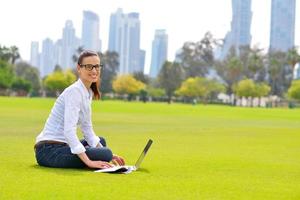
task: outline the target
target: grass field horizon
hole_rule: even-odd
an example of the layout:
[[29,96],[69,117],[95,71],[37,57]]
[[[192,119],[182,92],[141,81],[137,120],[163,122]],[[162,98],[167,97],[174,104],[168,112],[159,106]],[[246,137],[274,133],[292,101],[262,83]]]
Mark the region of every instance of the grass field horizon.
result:
[[115,101],[103,101],[93,102],[93,123],[96,134],[105,137],[109,146],[115,153],[123,156],[128,164],[134,164],[142,149],[149,138],[154,140],[153,144],[141,166],[141,170],[127,175],[94,173],[93,170],[81,169],[58,169],[41,167],[37,165],[34,156],[33,147],[36,137],[42,129],[55,100],[50,98],[28,98],[0,97],[0,150],[2,157],[0,161],[0,199],[177,199],[300,199],[300,109],[283,109],[247,108],[211,105],[199,105],[195,106],[182,104],[148,103]]

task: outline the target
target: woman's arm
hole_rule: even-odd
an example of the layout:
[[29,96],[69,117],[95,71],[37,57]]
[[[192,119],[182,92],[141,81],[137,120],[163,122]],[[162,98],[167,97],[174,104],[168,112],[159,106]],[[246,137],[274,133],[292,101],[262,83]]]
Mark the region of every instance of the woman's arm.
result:
[[101,161],[93,161],[89,159],[85,152],[77,154],[80,159],[90,168],[94,168],[103,169],[112,167],[114,166],[108,163],[109,162]]

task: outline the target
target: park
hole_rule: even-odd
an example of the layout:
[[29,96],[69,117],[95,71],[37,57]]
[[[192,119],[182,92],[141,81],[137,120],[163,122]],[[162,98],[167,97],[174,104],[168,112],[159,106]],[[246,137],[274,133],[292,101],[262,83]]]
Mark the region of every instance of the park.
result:
[[69,169],[47,168],[37,165],[34,155],[33,145],[36,137],[43,127],[55,99],[51,98],[30,98],[0,97],[0,150],[2,157],[0,161],[0,199],[298,199],[300,195],[300,153],[299,149],[300,133],[300,109],[272,108],[249,108],[215,105],[201,105],[154,103],[148,103],[120,101],[93,101],[93,113],[92,117],[95,133],[106,138],[108,145],[114,152],[123,156],[128,164],[134,164],[147,140],[151,138],[154,142],[139,171],[129,174],[109,174],[95,173],[89,169]]

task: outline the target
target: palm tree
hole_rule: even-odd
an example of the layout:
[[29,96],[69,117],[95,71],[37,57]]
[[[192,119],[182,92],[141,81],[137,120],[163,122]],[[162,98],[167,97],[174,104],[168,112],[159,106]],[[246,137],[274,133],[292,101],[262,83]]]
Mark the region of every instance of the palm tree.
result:
[[294,72],[295,66],[299,61],[300,63],[300,56],[297,50],[297,47],[292,47],[294,48],[289,49],[287,53],[287,62],[289,65],[290,66],[291,66],[293,72]]
[[14,46],[11,46],[9,49],[10,60],[11,64],[14,64],[17,59],[20,58],[20,55],[18,47]]

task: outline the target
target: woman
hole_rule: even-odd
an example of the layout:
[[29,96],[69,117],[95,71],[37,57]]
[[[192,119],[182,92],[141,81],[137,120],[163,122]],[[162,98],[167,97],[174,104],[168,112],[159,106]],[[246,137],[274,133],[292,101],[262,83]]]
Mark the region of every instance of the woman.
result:
[[[104,138],[96,136],[93,130],[91,119],[91,106],[92,96],[95,100],[100,98],[100,93],[98,88],[100,81],[99,79],[102,66],[100,63],[100,59],[97,53],[92,51],[83,51],[79,57],[77,65],[77,70],[80,78],[74,83],[63,91],[63,92],[57,99],[54,105],[43,129],[36,139],[35,150],[36,159],[39,165],[49,167],[72,168],[81,168],[85,167],[101,169],[114,166],[108,162],[112,162],[114,164],[121,165],[125,164],[123,159],[117,155],[113,155],[110,149],[106,147],[106,142]],[[76,133],[77,131],[77,124],[81,125],[81,130],[84,136],[84,140],[79,141]]]

